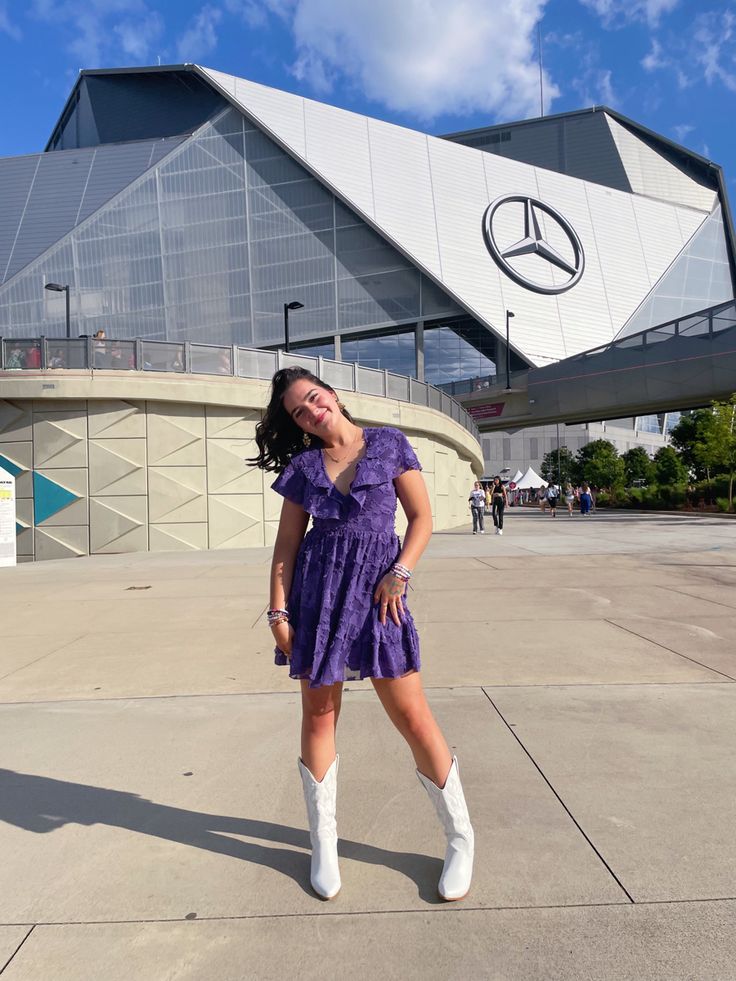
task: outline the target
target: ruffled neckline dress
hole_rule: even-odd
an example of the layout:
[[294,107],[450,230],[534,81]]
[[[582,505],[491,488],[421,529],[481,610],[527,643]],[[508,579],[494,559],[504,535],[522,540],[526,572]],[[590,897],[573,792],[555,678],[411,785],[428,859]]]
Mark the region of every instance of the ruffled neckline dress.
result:
[[295,633],[290,660],[276,647],[275,664],[289,665],[291,678],[308,680],[311,688],[348,680],[398,677],[420,668],[419,639],[405,599],[403,624],[397,626],[390,618],[382,625],[373,597],[376,586],[400,554],[401,544],[394,527],[397,501],[394,479],[409,469],[421,470],[421,465],[405,435],[393,427],[367,427],[363,430],[365,447],[348,494],[341,493],[327,475],[321,448],[308,449],[295,456],[272,485],[274,490],[300,506],[312,516],[312,526],[299,547],[287,606]]

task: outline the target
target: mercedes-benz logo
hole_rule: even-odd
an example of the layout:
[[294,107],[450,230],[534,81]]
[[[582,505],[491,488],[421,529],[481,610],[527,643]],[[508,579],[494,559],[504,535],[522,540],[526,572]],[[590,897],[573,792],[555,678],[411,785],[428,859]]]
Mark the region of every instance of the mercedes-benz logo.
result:
[[[498,198],[490,204],[485,213],[483,223],[486,245],[497,264],[509,277],[526,288],[542,294],[560,294],[572,288],[581,279],[585,264],[583,248],[578,235],[566,219],[552,207],[539,199],[519,194],[507,194]],[[512,203],[522,203],[524,220],[523,237],[507,247],[499,246],[494,229],[494,218],[499,208]],[[549,264],[568,274],[569,278],[560,285],[543,285],[530,279],[508,260],[527,255],[536,255]],[[541,231],[537,214],[541,210],[562,230],[570,246],[571,258],[564,256],[546,240]]]

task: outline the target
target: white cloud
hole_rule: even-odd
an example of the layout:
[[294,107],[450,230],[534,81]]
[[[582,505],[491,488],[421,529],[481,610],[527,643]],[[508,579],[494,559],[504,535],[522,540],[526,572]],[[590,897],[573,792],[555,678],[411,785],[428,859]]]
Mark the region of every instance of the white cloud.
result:
[[292,12],[295,5],[295,0],[224,0],[224,6],[228,13],[239,15],[250,28],[265,26],[268,20],[268,14],[272,13],[286,20]]
[[727,10],[723,12],[711,12],[703,14],[697,19],[694,37],[694,57],[702,69],[705,79],[709,84],[720,82],[731,91],[736,92],[736,15],[731,11]]
[[704,81],[710,85],[721,84],[731,91],[736,93],[736,13],[730,10],[705,12],[695,17],[690,32],[667,37],[667,51],[657,39],[652,39],[652,48],[640,64],[648,71],[667,69],[673,72],[678,89],[683,90],[690,88],[700,81]]
[[5,4],[0,4],[0,34],[7,34],[13,41],[20,41],[22,38],[22,32],[10,19]]
[[578,93],[582,106],[604,105],[613,108],[618,108],[622,102],[614,89],[611,70],[601,68],[591,67],[573,79],[571,84],[574,90]]
[[673,127],[673,131],[675,135],[678,143],[683,143],[689,134],[694,131],[695,127],[690,124],[681,124]]
[[164,29],[164,22],[158,13],[152,12],[138,20],[125,20],[116,25],[113,29],[119,39],[123,52],[140,63],[145,62],[148,57],[154,43],[162,36]]
[[222,9],[207,4],[199,11],[183,34],[179,38],[177,42],[177,57],[180,62],[196,63],[203,60],[217,47],[218,39],[217,28],[222,18]]
[[652,39],[652,46],[650,51],[641,61],[641,65],[645,70],[650,72],[667,67],[671,64],[670,60],[663,55],[663,50],[661,45],[656,39]]
[[148,61],[153,45],[163,32],[163,21],[157,13],[151,11],[144,0],[84,0],[80,3],[75,0],[33,0],[30,11],[37,19],[56,25],[62,38],[69,37],[66,48],[76,58],[76,68],[93,68],[113,64]]
[[570,83],[571,88],[577,93],[582,106],[598,105],[603,104],[612,108],[620,107],[621,100],[614,88],[612,71],[601,65],[598,45],[584,37],[581,31],[563,34],[552,32],[545,36],[546,43],[557,46],[566,52],[565,59],[568,63],[575,66],[575,73]]
[[606,28],[616,28],[635,21],[642,21],[647,23],[651,26],[656,26],[662,16],[672,11],[678,4],[680,0],[579,0],[582,4],[595,12],[601,19]]
[[[414,114],[427,121],[444,114],[466,114],[479,111],[509,119],[539,114],[539,81],[536,45],[536,27],[548,0],[400,0],[288,0],[261,0],[261,8],[282,17],[292,29],[297,52],[293,73],[320,93],[328,92],[339,78],[358,88],[367,98],[392,110]],[[555,83],[545,74],[545,110],[560,93]]]

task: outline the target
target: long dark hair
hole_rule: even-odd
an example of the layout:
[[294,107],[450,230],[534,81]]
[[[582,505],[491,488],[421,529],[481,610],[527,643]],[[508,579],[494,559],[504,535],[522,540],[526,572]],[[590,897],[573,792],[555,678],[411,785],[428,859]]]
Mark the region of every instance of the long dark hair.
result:
[[[300,367],[287,367],[276,372],[272,379],[270,398],[262,419],[256,426],[255,438],[259,451],[258,456],[245,460],[248,464],[256,466],[266,471],[282,471],[293,457],[304,450],[306,446],[303,440],[304,432],[291,417],[284,407],[283,398],[288,388],[297,380],[305,380],[334,394],[334,389],[308,370]],[[317,437],[310,434],[310,446],[321,446],[323,442]],[[344,407],[340,411],[351,422],[355,422]]]

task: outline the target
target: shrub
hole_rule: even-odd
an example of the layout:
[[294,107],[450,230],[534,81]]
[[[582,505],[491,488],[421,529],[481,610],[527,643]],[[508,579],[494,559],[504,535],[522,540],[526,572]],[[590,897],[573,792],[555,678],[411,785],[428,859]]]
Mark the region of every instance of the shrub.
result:
[[716,504],[719,512],[731,513],[728,497],[718,497],[716,500]]

